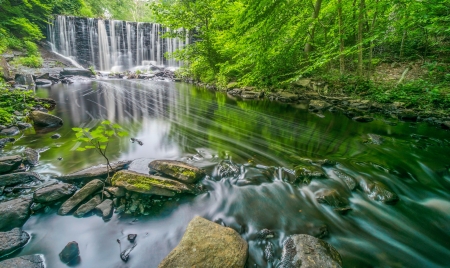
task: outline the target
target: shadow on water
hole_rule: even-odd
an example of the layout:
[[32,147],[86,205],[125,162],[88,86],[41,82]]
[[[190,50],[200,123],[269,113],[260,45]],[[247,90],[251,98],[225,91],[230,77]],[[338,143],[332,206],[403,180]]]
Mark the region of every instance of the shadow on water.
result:
[[[393,127],[379,120],[366,124],[357,123],[342,115],[328,113],[322,118],[289,105],[262,101],[245,101],[228,98],[226,94],[204,90],[185,84],[120,80],[104,80],[67,85],[59,84],[49,88],[37,90],[40,96],[54,98],[58,104],[55,114],[64,120],[64,126],[52,133],[29,131],[9,150],[21,152],[26,145],[41,152],[40,165],[33,169],[48,178],[102,163],[101,157],[89,152],[77,152],[72,127],[93,127],[102,119],[108,119],[121,125],[129,131],[131,137],[141,140],[144,144],[131,143],[128,138],[114,140],[109,151],[111,160],[135,160],[130,169],[141,172],[148,172],[147,164],[154,159],[181,159],[205,168],[211,176],[202,182],[209,191],[197,196],[183,196],[166,202],[146,216],[135,217],[114,215],[106,224],[100,217],[77,218],[57,216],[53,209],[32,216],[23,228],[32,235],[32,240],[18,255],[38,253],[44,254],[49,267],[64,267],[57,255],[68,241],[77,241],[80,246],[82,267],[155,267],[178,244],[189,221],[198,215],[235,229],[250,243],[248,267],[272,267],[265,260],[263,254],[266,243],[272,243],[279,259],[283,240],[289,235],[302,233],[322,237],[334,246],[343,257],[344,267],[434,267],[445,266],[450,255],[448,244],[450,237],[449,223],[450,219],[449,133],[422,124],[400,123]],[[288,182],[280,178],[274,170],[279,167],[290,169],[299,164],[300,157],[320,159],[326,158],[338,162],[335,166],[322,167],[329,179],[313,179],[309,185]],[[357,179],[366,178],[383,183],[399,196],[400,200],[393,206],[370,199],[361,189],[350,191],[334,170],[339,170]],[[351,211],[343,215],[316,200],[315,193],[322,189],[337,189],[341,195],[349,200]],[[126,234],[138,233],[137,245],[126,264],[120,261],[118,239],[126,243]],[[217,176],[217,166],[224,158],[232,161],[237,169],[236,173]],[[256,234],[264,228],[274,231],[274,237],[263,241]],[[377,134],[383,140],[382,144],[368,143],[368,134]],[[61,139],[53,140],[49,137],[56,132],[62,135]]]

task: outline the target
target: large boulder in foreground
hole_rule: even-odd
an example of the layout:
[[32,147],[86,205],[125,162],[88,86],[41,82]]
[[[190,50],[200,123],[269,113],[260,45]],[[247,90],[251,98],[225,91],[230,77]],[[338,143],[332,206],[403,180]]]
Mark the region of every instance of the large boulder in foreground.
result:
[[14,173],[2,175],[0,175],[0,187],[5,186],[12,186],[17,184],[21,184],[28,183],[34,181],[38,181],[40,182],[41,180],[38,174],[33,172],[17,172],[19,173]]
[[299,235],[294,235],[287,238],[283,243],[282,257],[281,262],[285,265],[282,267],[314,268],[318,267],[329,268],[338,268],[342,267],[342,260],[340,255],[336,249],[326,242],[322,240],[309,235],[301,234]]
[[65,215],[69,213],[77,206],[89,196],[98,191],[102,189],[104,185],[102,181],[97,179],[96,179],[89,182],[71,197],[63,203],[58,211],[59,216],[60,215]]
[[248,256],[248,244],[237,232],[230,228],[225,227],[197,216],[189,224],[181,241],[175,249],[159,264],[158,268],[187,267],[206,267],[210,268],[235,267],[244,267]]
[[33,120],[35,125],[43,127],[55,127],[63,125],[63,123],[62,119],[58,117],[44,112],[38,111],[34,111],[30,113],[30,118]]
[[173,196],[177,193],[194,193],[194,188],[178,181],[165,178],[157,176],[144,174],[126,170],[123,170],[116,173],[113,177],[111,181],[113,186],[122,187],[130,191],[148,194],[167,196]]
[[18,168],[22,162],[22,157],[18,155],[14,155],[12,156],[8,156],[0,157],[0,174],[8,172],[14,170]]
[[25,223],[28,218],[30,214],[30,207],[32,202],[32,198],[19,198],[8,201],[0,203],[0,231],[8,231],[16,227],[21,227]]
[[0,232],[0,257],[1,257],[14,251],[22,247],[28,242],[30,238],[29,234],[23,231],[19,228],[15,228],[10,231],[6,232]]
[[43,256],[37,254],[35,255],[30,255],[22,256],[2,261],[0,261],[0,268],[9,268],[13,267],[28,268],[45,268]]
[[65,183],[59,183],[61,184],[56,184],[46,187],[40,189],[35,192],[34,193],[33,198],[35,202],[40,203],[46,203],[54,201],[71,196],[72,195],[76,192],[77,188],[73,185]]
[[180,161],[166,160],[156,160],[149,163],[149,168],[153,169],[159,172],[167,175],[183,182],[190,184],[195,183],[206,176],[205,171],[199,168],[185,163]]
[[[106,178],[108,174],[106,165],[99,165],[75,172],[70,174],[64,175],[57,177],[57,179],[64,181],[68,181],[89,180],[95,178]],[[116,172],[123,169],[127,168],[131,161],[119,161],[121,162],[111,163],[112,170],[110,170],[110,175],[112,175]]]

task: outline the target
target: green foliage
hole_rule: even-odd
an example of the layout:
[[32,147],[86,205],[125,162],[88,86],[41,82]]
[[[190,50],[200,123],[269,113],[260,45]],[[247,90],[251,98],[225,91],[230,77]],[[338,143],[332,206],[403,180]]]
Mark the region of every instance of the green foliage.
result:
[[0,81],[0,108],[1,106],[0,115],[0,124],[8,124],[14,122],[14,111],[21,111],[25,114],[30,111],[32,107],[36,105],[35,96],[33,91],[13,90],[8,90],[7,85]]
[[33,68],[37,68],[42,67],[43,61],[42,57],[39,55],[31,55],[31,56],[15,58],[12,64],[18,64]]

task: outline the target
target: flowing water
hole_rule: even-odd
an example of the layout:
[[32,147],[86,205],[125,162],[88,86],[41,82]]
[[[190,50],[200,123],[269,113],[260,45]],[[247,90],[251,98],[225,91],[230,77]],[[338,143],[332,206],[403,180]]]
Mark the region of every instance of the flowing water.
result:
[[[298,107],[267,101],[244,101],[231,98],[223,93],[210,91],[179,83],[120,80],[78,81],[71,85],[60,84],[37,90],[38,95],[55,99],[59,105],[53,113],[64,120],[64,126],[51,132],[28,130],[18,142],[4,149],[12,154],[28,146],[41,151],[40,165],[32,169],[48,179],[94,165],[103,163],[101,156],[89,151],[77,152],[72,127],[94,127],[101,119],[108,119],[123,126],[130,134],[128,138],[115,139],[108,150],[111,160],[135,160],[129,168],[146,174],[148,163],[155,159],[178,159],[206,169],[209,177],[202,181],[208,192],[195,196],[181,196],[166,202],[146,216],[134,217],[114,214],[111,220],[106,222],[96,216],[78,219],[72,216],[58,216],[54,209],[32,215],[23,228],[32,235],[31,241],[18,255],[44,253],[48,267],[64,267],[57,255],[68,241],[76,241],[80,244],[81,259],[80,267],[155,267],[179,242],[189,221],[197,215],[230,227],[238,231],[249,244],[248,267],[271,267],[262,256],[266,242],[258,239],[257,233],[264,228],[274,230],[275,236],[269,240],[275,247],[275,257],[280,258],[283,239],[290,235],[303,233],[322,237],[340,252],[345,267],[444,267],[450,263],[450,217],[449,132],[418,123],[399,122],[394,126],[381,119],[365,124],[355,122],[340,114],[324,113],[324,118]],[[328,179],[313,179],[310,184],[292,184],[266,171],[268,167],[282,167],[290,169],[299,162],[299,157],[335,160],[336,166],[323,167]],[[337,169],[356,178],[361,177],[384,183],[400,197],[394,206],[370,199],[360,188],[351,192],[335,174]],[[351,210],[344,216],[326,205],[318,203],[315,197],[317,190],[334,188],[350,201]],[[133,250],[127,263],[120,260],[118,239],[122,240],[122,250],[129,245],[125,235],[137,233],[137,247]],[[235,174],[219,177],[217,166],[222,159],[231,160],[238,168]],[[380,144],[367,142],[369,133],[379,135],[384,141]],[[130,136],[142,140],[143,146],[129,141]],[[49,137],[56,132],[63,136],[56,141]]]

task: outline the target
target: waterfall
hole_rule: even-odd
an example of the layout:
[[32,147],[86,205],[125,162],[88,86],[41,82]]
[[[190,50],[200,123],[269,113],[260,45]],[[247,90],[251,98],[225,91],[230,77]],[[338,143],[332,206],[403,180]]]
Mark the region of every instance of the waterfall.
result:
[[189,37],[183,38],[162,38],[162,35],[171,30],[154,23],[141,23],[113,20],[107,20],[58,15],[52,18],[47,29],[47,39],[51,44],[52,50],[77,62],[85,68],[92,66],[97,70],[108,71],[121,71],[144,68],[150,64],[169,67],[180,67],[183,63],[175,60],[165,58],[165,53],[172,54],[175,50],[180,49],[189,44]]

